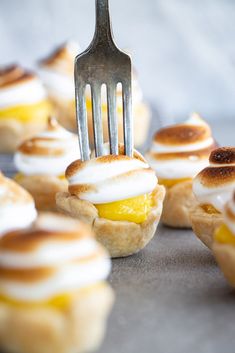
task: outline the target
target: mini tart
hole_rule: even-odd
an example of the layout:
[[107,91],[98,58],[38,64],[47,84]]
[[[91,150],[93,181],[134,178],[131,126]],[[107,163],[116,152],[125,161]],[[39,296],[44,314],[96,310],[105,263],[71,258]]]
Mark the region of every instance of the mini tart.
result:
[[[97,349],[103,338],[105,331],[107,318],[114,300],[113,290],[105,280],[108,274],[104,266],[109,266],[106,252],[94,239],[89,227],[67,217],[47,213],[49,214],[41,214],[32,226],[26,230],[6,233],[0,241],[0,251],[1,263],[0,267],[1,279],[0,314],[0,350],[12,353],[61,353],[76,352],[81,353]],[[92,245],[89,250],[83,251],[85,242]],[[81,271],[86,271],[86,276],[79,277]],[[96,271],[100,265],[101,273]]]
[[223,221],[223,217],[221,213],[217,211],[212,209],[206,205],[205,206],[197,204],[191,211],[190,213],[190,217],[192,228],[195,234],[207,247],[211,249],[212,248],[214,232],[221,225]]
[[153,193],[153,201],[152,208],[144,222],[139,224],[127,221],[114,221],[99,217],[97,208],[93,204],[88,201],[84,201],[73,195],[71,195],[67,192],[59,193],[56,196],[56,203],[59,211],[81,220],[91,225],[98,241],[107,248],[112,258],[128,256],[137,252],[146,246],[147,243],[153,238],[162,213],[162,205],[165,194],[165,190],[163,186],[157,186]]
[[163,210],[161,220],[163,224],[171,227],[182,228],[191,228],[191,222],[189,213],[192,208],[197,204],[196,200],[192,192],[192,181],[187,180],[185,181],[176,183],[170,187],[166,187],[166,194],[163,205]]
[[[6,108],[0,108],[0,153],[10,153],[14,152],[19,144],[26,139],[41,131],[46,127],[48,115],[51,113],[51,106],[47,99],[43,98],[37,102],[33,103],[12,104],[10,107],[8,104]],[[9,95],[11,89],[20,88],[20,86],[37,79],[35,74],[25,70],[18,66],[13,65],[0,70],[0,90],[9,90]],[[14,91],[11,95],[18,95]]]
[[67,190],[68,184],[65,178],[61,177],[45,175],[26,175],[19,173],[15,175],[15,181],[25,189],[33,196],[37,210],[42,211],[58,211],[55,203],[55,197],[58,192],[62,192]]
[[197,205],[192,188],[192,181],[194,176],[203,168],[207,165],[209,155],[215,146],[211,133],[210,127],[202,120],[198,114],[194,113],[188,120],[183,123],[165,127],[157,131],[153,138],[152,144],[146,155],[146,157],[151,167],[154,169],[159,180],[159,184],[166,186],[166,195],[163,207],[162,222],[168,226],[178,228],[191,228],[190,215],[190,210]]
[[78,290],[72,297],[65,306],[59,307],[55,305],[36,305],[32,306],[11,304],[0,300],[0,344],[1,348],[8,352],[16,353],[65,353],[72,352],[81,353],[97,349],[101,342],[105,332],[106,320],[113,302],[113,292],[109,285],[104,282],[91,287]]

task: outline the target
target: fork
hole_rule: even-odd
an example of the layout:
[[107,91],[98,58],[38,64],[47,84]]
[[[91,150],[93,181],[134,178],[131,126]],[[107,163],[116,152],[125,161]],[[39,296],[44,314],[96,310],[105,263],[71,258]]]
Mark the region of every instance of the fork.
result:
[[101,98],[101,86],[106,84],[107,100],[109,141],[110,153],[118,155],[118,125],[116,109],[116,96],[117,84],[121,83],[122,87],[123,119],[124,153],[129,156],[133,155],[132,115],[131,108],[132,110],[131,74],[132,70],[130,56],[118,49],[113,38],[109,10],[109,5],[108,0],[96,0],[96,22],[95,33],[92,41],[88,48],[82,53],[75,57],[75,62],[74,75],[75,81],[76,115],[81,156],[82,161],[90,160],[90,154],[86,105],[85,94],[87,85],[90,86],[91,92],[93,129],[94,133],[94,144],[96,157],[104,155],[103,126],[102,121]]

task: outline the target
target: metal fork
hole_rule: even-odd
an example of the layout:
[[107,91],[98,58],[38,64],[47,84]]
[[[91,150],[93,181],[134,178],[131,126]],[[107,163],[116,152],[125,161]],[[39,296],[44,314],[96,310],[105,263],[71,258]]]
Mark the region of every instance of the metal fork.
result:
[[117,84],[121,83],[122,87],[123,115],[124,153],[131,157],[133,153],[132,119],[131,104],[131,58],[125,53],[118,49],[114,42],[109,13],[109,5],[108,0],[96,0],[96,24],[95,33],[92,42],[86,50],[75,58],[75,71],[74,69],[75,81],[76,111],[81,160],[90,160],[90,153],[88,132],[87,117],[85,94],[87,85],[90,85],[91,90],[92,108],[95,154],[97,157],[103,155],[103,133],[101,103],[101,86],[105,83],[107,93],[108,123],[110,150],[110,154],[118,154],[118,124],[116,110],[116,94]]

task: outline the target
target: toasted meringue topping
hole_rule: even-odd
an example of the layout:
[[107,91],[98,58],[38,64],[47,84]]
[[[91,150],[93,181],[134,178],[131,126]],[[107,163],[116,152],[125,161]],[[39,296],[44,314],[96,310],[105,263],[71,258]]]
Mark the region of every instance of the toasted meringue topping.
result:
[[224,219],[227,226],[231,231],[234,236],[235,236],[235,189],[234,191],[231,198],[230,196],[230,199],[226,204],[224,208]]
[[64,99],[74,99],[74,63],[75,57],[80,51],[79,45],[75,42],[70,41],[65,43],[55,50],[50,56],[43,60],[39,63],[40,67],[40,75],[48,91],[51,96],[58,96]]
[[15,65],[11,65],[0,70],[0,108],[4,109],[8,107],[18,105],[33,104],[44,100],[46,96],[45,91],[40,81],[37,76],[33,73],[22,68],[22,67]]
[[0,173],[0,234],[13,229],[22,228],[29,226],[36,218],[36,211],[33,199],[29,193],[12,180],[5,177]]
[[51,297],[81,288],[96,283],[105,279],[108,275],[110,271],[110,261],[106,252],[95,240],[89,227],[79,222],[61,215],[51,214],[42,214],[30,229],[23,231],[16,231],[5,234],[0,241],[0,294],[13,299],[32,302],[50,299]]
[[157,184],[157,179],[154,172],[140,154],[136,153],[133,159],[125,155],[108,155],[91,159],[91,160],[83,162],[79,160],[72,163],[67,169],[66,174],[69,184],[69,192],[72,194],[77,196],[81,199],[89,201],[95,204],[107,203],[130,198],[152,192]]
[[185,123],[167,127],[160,130],[155,134],[151,148],[146,157],[152,167],[156,172],[157,176],[162,179],[171,179],[192,178],[202,169],[208,164],[208,158],[211,151],[216,145],[211,135],[211,130],[207,123],[202,120],[195,112]]
[[235,186],[235,147],[225,147],[223,148],[218,148],[212,152],[209,159],[210,165],[202,170],[195,178],[193,181],[193,190],[198,200],[202,204],[210,204],[214,206],[218,211],[222,212],[224,205],[228,201],[232,191]]
[[61,127],[54,118],[49,118],[47,130],[24,142],[20,145],[14,159],[17,169],[22,173],[28,175],[42,174],[51,175],[63,175],[67,166],[76,158],[80,156],[77,136]]

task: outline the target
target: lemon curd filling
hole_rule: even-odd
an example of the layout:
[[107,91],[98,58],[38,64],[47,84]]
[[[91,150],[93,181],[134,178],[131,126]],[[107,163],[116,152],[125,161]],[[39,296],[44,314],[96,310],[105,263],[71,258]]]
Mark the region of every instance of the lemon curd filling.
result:
[[215,232],[214,240],[220,243],[228,244],[232,244],[235,245],[235,236],[225,224],[222,224]]
[[51,112],[51,108],[50,104],[47,100],[43,100],[43,101],[33,104],[22,105],[14,106],[3,109],[0,110],[0,120],[3,119],[14,119],[19,121],[23,123],[31,122],[31,121],[35,122],[40,121],[40,122],[44,120],[46,122]]
[[206,212],[209,214],[219,214],[220,212],[215,209],[214,206],[213,206],[209,204],[203,204],[205,205],[201,205],[201,208]]
[[[86,105],[87,111],[92,111],[92,100],[90,98],[86,98]],[[102,112],[105,113],[107,112],[107,105],[106,103],[102,103],[101,108],[102,108]],[[118,113],[122,113],[122,105],[117,105],[117,111]]]
[[180,178],[178,179],[158,179],[159,184],[169,188],[179,183],[187,181],[192,181],[192,179],[190,178]]
[[99,204],[95,204],[99,214],[99,217],[104,218],[115,221],[127,221],[136,223],[140,223],[144,222],[147,218],[150,211],[153,206],[153,193],[150,193],[127,199],[113,202],[109,203]]
[[80,290],[71,292],[64,293],[53,297],[47,300],[37,301],[35,302],[16,300],[9,297],[3,296],[0,295],[0,302],[1,302],[8,305],[18,307],[28,307],[32,308],[44,306],[50,307],[58,309],[66,309],[74,298],[76,296],[79,294],[79,296],[86,295],[93,290],[95,290],[104,285],[104,284],[105,283],[102,282],[82,288]]

